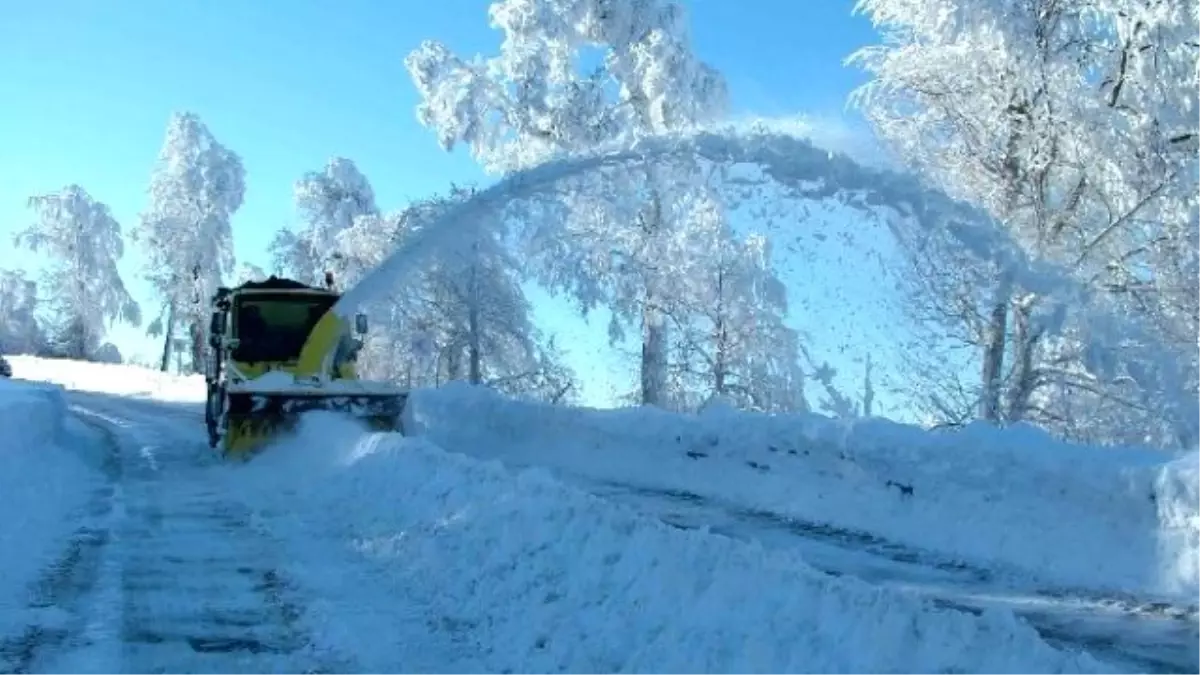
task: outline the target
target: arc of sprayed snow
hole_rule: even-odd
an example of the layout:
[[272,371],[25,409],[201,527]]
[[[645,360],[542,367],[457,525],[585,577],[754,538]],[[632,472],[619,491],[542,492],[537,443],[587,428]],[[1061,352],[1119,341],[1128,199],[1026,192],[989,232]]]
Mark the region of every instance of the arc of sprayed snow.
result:
[[[882,168],[869,168],[840,153],[819,148],[807,139],[777,132],[756,130],[749,132],[703,130],[689,133],[643,138],[630,145],[612,147],[586,155],[552,160],[509,175],[445,212],[438,220],[410,235],[392,254],[344,294],[332,310],[348,323],[359,309],[395,286],[406,270],[414,270],[429,253],[506,203],[528,198],[562,180],[590,172],[639,162],[699,157],[716,163],[757,165],[774,182],[806,198],[827,199],[858,192],[865,199],[863,204],[848,203],[855,208],[889,207],[913,218],[921,228],[931,231],[942,228],[967,252],[994,265],[1014,283],[1049,300],[1049,309],[1038,317],[1047,335],[1061,332],[1068,309],[1089,308],[1085,317],[1094,337],[1090,349],[1111,355],[1125,339],[1152,346],[1162,343],[1137,325],[1101,308],[1097,312],[1092,291],[1050,261],[1033,261],[1002,227],[981,210],[956,200],[912,177]],[[1182,380],[1181,369],[1163,348],[1151,349],[1159,387],[1171,398],[1186,444],[1195,443],[1200,422],[1187,413],[1200,407],[1200,397]]]
[[1013,273],[1016,281],[1031,291],[1047,294],[1064,286],[1050,268],[1033,264],[999,228],[980,227],[990,219],[980,211],[919,184],[915,179],[882,169],[867,169],[845,156],[818,148],[807,140],[784,134],[763,133],[741,136],[712,132],[647,138],[627,147],[574,158],[556,159],[510,175],[447,210],[437,221],[407,236],[399,247],[343,296],[333,309],[346,320],[434,250],[446,243],[502,204],[527,198],[564,179],[610,167],[674,157],[700,157],[715,162],[758,164],[773,181],[818,199],[835,197],[839,192],[862,191],[868,199],[866,206],[890,206],[913,216],[926,230],[944,226],[969,252]]

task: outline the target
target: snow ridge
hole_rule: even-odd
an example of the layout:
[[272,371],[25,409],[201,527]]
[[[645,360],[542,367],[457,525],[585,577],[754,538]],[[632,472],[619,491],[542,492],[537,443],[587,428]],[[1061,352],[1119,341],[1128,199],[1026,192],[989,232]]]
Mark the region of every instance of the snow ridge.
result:
[[[946,609],[856,580],[823,575],[795,555],[699,531],[682,531],[561,483],[542,470],[509,471],[497,462],[482,462],[446,452],[426,441],[385,434],[363,434],[346,420],[315,413],[305,420],[301,436],[277,447],[234,478],[255,486],[264,508],[284,506],[336,533],[396,583],[426,589],[424,601],[433,621],[464,627],[492,670],[599,672],[696,671],[768,672],[821,671],[837,672],[916,671],[1064,672],[1104,670],[1090,655],[1060,652],[1044,643],[1032,628],[1003,611],[974,614]],[[847,649],[847,645],[870,645],[871,649]]]
[[540,465],[586,479],[633,483],[663,490],[686,491],[806,521],[873,533],[902,543],[968,560],[988,568],[1005,567],[1043,584],[1166,597],[1194,605],[1197,592],[1196,560],[1200,557],[1200,502],[1195,491],[1196,452],[1177,459],[1171,454],[1142,448],[1094,448],[1060,442],[1030,425],[1000,430],[981,424],[939,434],[881,419],[842,421],[816,415],[762,415],[715,407],[699,415],[674,414],[647,407],[600,411],[511,400],[484,388],[455,383],[436,389],[414,391],[409,399],[405,428],[449,450],[519,465]]
[[39,572],[59,554],[62,544],[80,524],[80,511],[86,507],[92,492],[100,483],[101,474],[70,446],[79,444],[80,429],[67,423],[67,406],[61,386],[22,382],[0,378],[0,513],[7,514],[0,526],[0,626],[0,670],[5,666],[4,639],[22,624],[32,598],[27,591],[36,580]]

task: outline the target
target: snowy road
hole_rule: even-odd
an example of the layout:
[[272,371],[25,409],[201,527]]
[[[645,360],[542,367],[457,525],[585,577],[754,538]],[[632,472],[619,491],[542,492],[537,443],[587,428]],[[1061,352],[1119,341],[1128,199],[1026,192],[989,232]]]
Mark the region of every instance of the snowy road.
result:
[[708,528],[711,532],[745,540],[755,540],[767,546],[798,548],[810,564],[833,575],[849,574],[875,583],[929,597],[939,604],[975,611],[1001,606],[1025,618],[1052,644],[1077,646],[1115,664],[1121,671],[1165,673],[1200,672],[1200,624],[1196,605],[1183,607],[1074,589],[1034,587],[1021,583],[1019,576],[995,568],[985,569],[892,542],[867,533],[838,529],[718,502],[690,493],[672,492],[621,484],[600,483],[590,486],[598,494],[632,504],[682,529]]
[[173,412],[164,408],[153,425],[135,413],[135,406],[102,405],[100,397],[80,397],[71,408],[93,445],[103,451],[106,484],[94,494],[90,509],[63,557],[46,571],[36,603],[46,610],[32,615],[25,633],[0,647],[6,670],[17,672],[272,672],[282,670],[308,672],[341,670],[343,665],[310,652],[310,639],[293,624],[295,598],[281,569],[277,545],[252,527],[247,509],[203,475],[212,468],[202,448],[171,435]]
[[[192,406],[73,392],[69,394],[79,433],[103,452],[104,484],[96,489],[60,559],[44,572],[25,615],[25,629],[0,638],[0,670],[7,672],[224,672],[485,671],[463,629],[421,610],[437,588],[408,589],[319,539],[308,523],[255,510],[220,477],[240,469],[215,460],[202,441],[201,414]],[[1148,607],[1133,600],[1021,587],[998,571],[972,567],[860,533],[823,528],[682,493],[667,493],[625,485],[589,484],[592,493],[632,505],[681,529],[702,529],[775,547],[798,548],[816,568],[931,597],[938,603],[970,611],[1002,605],[1027,618],[1050,642],[1082,647],[1124,669],[1148,672],[1198,672],[1196,608]]]
[[[308,606],[317,595],[297,582],[294,574],[324,564],[336,566],[338,574],[354,575],[342,560],[294,559],[295,549],[276,539],[254,511],[215,476],[233,468],[218,461],[200,439],[197,413],[184,407],[73,392],[69,400],[83,440],[104,453],[104,485],[97,490],[62,556],[43,572],[25,614],[25,629],[0,638],[0,672],[340,672],[386,669],[437,670],[437,665],[391,661],[363,664],[342,645],[328,645],[300,617],[320,615]],[[436,637],[419,624],[420,636],[403,635],[436,649]],[[341,623],[353,627],[356,617],[343,616]],[[391,650],[389,658],[405,655],[403,650]],[[391,621],[393,627],[415,624]]]

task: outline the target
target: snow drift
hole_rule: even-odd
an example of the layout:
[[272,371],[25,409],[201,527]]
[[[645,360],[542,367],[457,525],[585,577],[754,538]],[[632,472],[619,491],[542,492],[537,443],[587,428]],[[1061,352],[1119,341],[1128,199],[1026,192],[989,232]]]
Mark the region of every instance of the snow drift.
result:
[[0,514],[0,571],[0,635],[8,634],[6,622],[16,620],[31,599],[27,592],[39,572],[53,560],[76,527],[78,513],[86,504],[101,475],[71,448],[82,430],[68,423],[66,402],[60,386],[0,379]]
[[772,550],[700,531],[682,531],[560,482],[542,470],[511,471],[500,465],[446,452],[425,440],[362,432],[343,419],[315,412],[304,420],[300,434],[229,477],[242,482],[263,511],[303,522],[310,537],[315,522],[326,536],[333,535],[387,582],[422,591],[414,600],[436,624],[460,627],[484,656],[483,669],[491,671],[675,672],[922,671],[1056,672],[1103,669],[1090,655],[1064,653],[1045,644],[1034,630],[1003,610],[976,615],[934,606],[910,596],[818,572],[790,551]]
[[592,410],[513,401],[481,387],[453,384],[434,390],[419,390],[410,399],[405,429],[452,451],[523,465],[543,465],[575,476],[693,493],[805,521],[871,533],[904,544],[936,551],[990,568],[1010,567],[1010,572],[1043,584],[1184,598],[1195,603],[1200,515],[1197,492],[1197,453],[1178,457],[1146,449],[1085,447],[1063,443],[1034,428],[1022,426],[999,430],[981,424],[938,434],[879,419],[840,421],[816,415],[760,415],[715,408],[698,415],[680,415],[654,409]]

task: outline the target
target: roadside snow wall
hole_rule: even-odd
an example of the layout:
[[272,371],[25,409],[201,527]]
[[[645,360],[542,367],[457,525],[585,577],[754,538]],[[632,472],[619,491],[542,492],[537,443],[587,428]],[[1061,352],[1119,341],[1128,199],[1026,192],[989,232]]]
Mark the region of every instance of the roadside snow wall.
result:
[[9,636],[31,601],[29,590],[40,572],[61,554],[77,524],[75,517],[88,501],[99,477],[98,471],[81,459],[72,446],[80,437],[67,424],[67,407],[61,387],[40,383],[22,382],[0,377],[0,514],[5,515],[0,520],[0,637]]
[[991,568],[1002,567],[1050,586],[1128,592],[1196,602],[1200,531],[1196,452],[1178,457],[1146,449],[1086,447],[1059,442],[1034,427],[1022,426],[999,430],[981,424],[942,434],[879,419],[840,421],[816,415],[764,415],[717,408],[693,416],[646,408],[603,410],[561,407],[511,400],[485,388],[455,383],[436,389],[415,391],[407,409],[406,429],[449,450],[519,466],[540,465],[576,477],[690,492],[809,522],[865,532]]
[[[231,474],[278,534],[291,522],[304,524],[290,537],[308,546],[328,547],[330,537],[376,573],[369,576],[403,589],[413,601],[407,611],[425,613],[427,623],[462,633],[483,656],[482,670],[528,672],[1069,672],[1104,670],[1091,656],[1057,651],[1006,610],[975,614],[937,607],[914,597],[816,571],[795,554],[700,531],[682,531],[561,482],[542,469],[510,470],[501,465],[446,452],[426,440],[365,433],[341,418],[314,412],[302,422],[300,434]],[[338,598],[368,608],[370,599]]]

